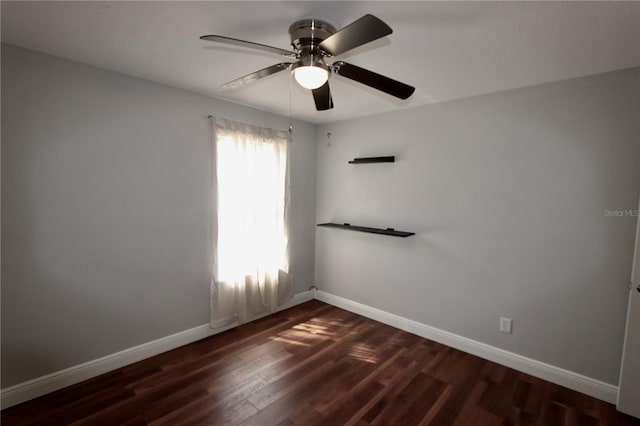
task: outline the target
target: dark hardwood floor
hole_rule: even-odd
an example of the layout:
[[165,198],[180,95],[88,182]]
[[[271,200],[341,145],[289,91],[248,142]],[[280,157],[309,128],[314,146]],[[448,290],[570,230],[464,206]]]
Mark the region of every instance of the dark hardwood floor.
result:
[[617,412],[613,405],[331,306],[318,301],[311,301],[290,309],[137,363],[2,411],[2,425],[58,424],[109,425],[165,425],[188,424],[234,425],[457,425],[639,425],[640,421]]

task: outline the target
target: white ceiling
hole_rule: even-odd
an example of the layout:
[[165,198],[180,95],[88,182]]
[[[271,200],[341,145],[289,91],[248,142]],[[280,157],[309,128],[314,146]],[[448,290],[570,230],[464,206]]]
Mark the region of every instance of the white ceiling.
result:
[[289,49],[288,25],[299,19],[314,18],[325,20],[340,28],[367,13],[375,14],[393,28],[393,34],[337,57],[415,86],[417,90],[409,100],[402,101],[336,75],[331,82],[335,109],[317,113],[310,93],[293,84],[293,117],[316,123],[329,122],[619,69],[640,65],[640,2],[386,2],[314,2],[310,1],[278,2],[16,2],[2,1],[2,42],[38,51],[180,88],[252,106],[284,115],[288,115],[290,80],[286,72],[273,75],[241,89],[232,91],[219,89],[220,84],[281,61],[279,56],[198,40],[199,35],[219,34]]

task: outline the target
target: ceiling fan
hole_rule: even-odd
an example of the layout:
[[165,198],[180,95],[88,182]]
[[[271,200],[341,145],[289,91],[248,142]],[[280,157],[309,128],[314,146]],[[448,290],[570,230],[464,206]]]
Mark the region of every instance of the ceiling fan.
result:
[[337,31],[330,23],[315,19],[308,19],[295,22],[289,28],[292,51],[266,45],[218,35],[204,35],[199,39],[255,49],[288,57],[295,62],[282,62],[268,67],[223,84],[223,88],[235,88],[290,68],[296,81],[303,87],[312,91],[317,111],[328,110],[334,107],[328,81],[329,75],[333,73],[358,82],[401,99],[406,99],[412,95],[416,88],[374,72],[342,61],[327,64],[326,59],[336,56],[392,33],[392,29],[378,17],[368,14]]

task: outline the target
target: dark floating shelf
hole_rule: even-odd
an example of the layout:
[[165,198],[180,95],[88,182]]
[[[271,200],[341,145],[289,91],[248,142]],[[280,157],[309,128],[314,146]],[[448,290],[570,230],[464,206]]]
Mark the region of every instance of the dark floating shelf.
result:
[[395,156],[381,156],[379,157],[371,157],[355,158],[348,163],[352,164],[375,163],[394,162],[395,162]]
[[338,228],[348,230],[370,233],[393,236],[397,237],[401,237],[405,238],[411,236],[416,234],[412,232],[398,231],[392,228],[388,228],[384,229],[352,225],[348,223],[341,224],[335,223],[323,223],[316,226],[325,227]]

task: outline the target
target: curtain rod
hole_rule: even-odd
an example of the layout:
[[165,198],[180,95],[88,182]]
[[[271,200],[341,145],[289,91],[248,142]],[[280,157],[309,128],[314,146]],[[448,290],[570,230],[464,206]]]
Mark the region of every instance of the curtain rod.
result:
[[[287,133],[293,134],[293,129],[291,125],[290,126],[288,130],[276,130],[278,131],[289,132]],[[205,115],[203,116],[208,119],[212,119],[214,116],[210,114]]]

